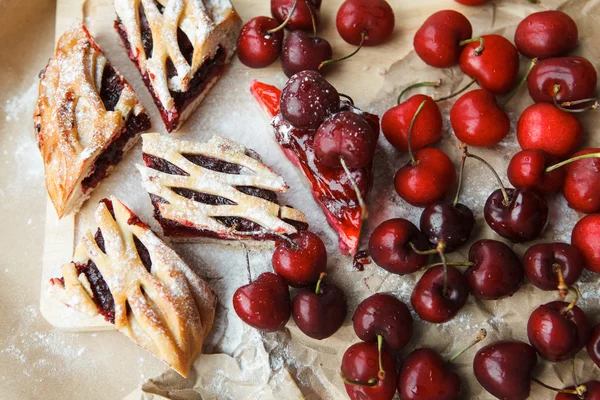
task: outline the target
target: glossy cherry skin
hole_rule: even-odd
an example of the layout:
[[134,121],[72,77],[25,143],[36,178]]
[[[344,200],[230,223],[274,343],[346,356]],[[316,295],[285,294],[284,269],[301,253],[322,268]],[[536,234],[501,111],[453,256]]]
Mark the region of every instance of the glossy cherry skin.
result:
[[553,103],[555,85],[559,85],[560,89],[556,96],[558,102],[573,101],[585,99],[594,97],[597,80],[597,73],[592,63],[583,57],[574,56],[566,57],[552,58],[540,61],[533,67],[527,79],[527,84],[530,96],[536,102],[542,102]]
[[426,237],[420,232],[416,226],[406,219],[397,218],[385,221],[374,230],[369,241],[369,253],[376,264],[390,272],[401,275],[409,274],[415,272],[422,266],[426,265],[428,260],[428,256],[416,254],[409,245],[411,241],[418,250],[426,250],[431,247]]
[[[566,176],[563,187],[563,194],[570,207],[580,212],[589,214],[600,212],[600,158],[589,158],[573,162],[564,167],[566,171]],[[589,148],[573,154],[573,157],[593,153],[600,153],[600,148]]]
[[532,13],[520,22],[516,29],[514,41],[517,48],[520,53],[530,58],[544,58],[561,56],[569,52],[575,48],[578,38],[578,29],[576,24],[573,19],[563,12],[554,10]]
[[447,292],[444,292],[444,269],[442,265],[429,268],[418,281],[413,290],[411,297],[411,305],[420,318],[431,323],[443,323],[452,319],[465,304],[469,294],[469,289],[467,281],[462,273],[457,269],[451,266],[447,267],[447,275],[448,281]]
[[548,204],[544,197],[536,192],[531,190],[526,190],[506,189],[509,199],[509,203],[505,205],[502,193],[499,188],[489,196],[484,207],[484,217],[489,226],[499,235],[515,243],[520,243],[530,241],[539,237],[546,227],[548,219]]
[[[313,26],[312,19],[314,17],[316,26],[318,27],[320,23],[319,8],[314,0],[299,0],[295,10],[286,26],[286,28],[292,31],[298,30],[307,31],[313,31]],[[277,20],[279,24],[283,23],[287,18],[294,5],[295,0],[271,0],[271,15]]]
[[384,135],[393,147],[401,151],[408,151],[408,136],[410,125],[417,110],[424,100],[425,104],[416,118],[411,136],[411,150],[416,151],[437,142],[441,137],[443,125],[442,115],[437,104],[431,97],[420,94],[412,96],[407,100],[388,110],[384,114],[381,121],[381,128]]
[[477,89],[466,93],[459,98],[453,105],[450,112],[450,120],[457,139],[471,146],[484,147],[489,147],[498,143],[504,139],[508,133],[510,128],[510,120],[504,110],[498,106],[496,99],[493,94],[486,90],[482,89]]
[[576,247],[565,243],[541,243],[532,246],[525,252],[523,260],[523,266],[527,277],[532,284],[543,290],[556,290],[559,284],[558,275],[555,270],[555,266],[559,266],[562,272],[566,285],[570,286],[576,283],[580,277],[583,271],[583,259]]
[[473,263],[464,273],[469,285],[471,293],[475,297],[486,300],[495,300],[512,295],[517,292],[522,283],[524,276],[524,271],[521,262],[512,249],[505,244],[501,242],[493,240],[479,240],[472,245],[469,252],[469,261]]
[[361,340],[370,342],[377,340],[377,336],[381,335],[387,348],[393,351],[399,351],[409,343],[412,336],[413,328],[413,320],[410,312],[407,306],[395,296],[383,293],[377,293],[362,301],[357,307],[353,317],[353,325],[355,333]]
[[600,368],[600,324],[593,327],[591,334],[586,346],[588,354],[595,364]]
[[312,37],[300,30],[296,30],[289,33],[284,40],[281,55],[281,62],[284,73],[290,77],[301,71],[308,70],[317,71],[322,62],[328,60],[332,59],[333,52],[331,46],[327,40],[317,37]]
[[453,10],[442,10],[431,15],[423,24],[416,33],[413,41],[413,45],[417,54],[426,64],[439,68],[448,68],[458,64],[459,59],[462,48],[459,43],[472,37],[472,27],[468,19],[462,14]]
[[268,17],[260,16],[251,19],[244,25],[238,38],[237,47],[237,53],[240,60],[243,64],[251,68],[264,68],[272,64],[280,55],[284,38],[284,32],[280,31],[270,34],[266,32],[279,26],[279,23],[274,19]]
[[350,111],[342,111],[331,116],[323,122],[316,132],[314,139],[314,147],[317,160],[327,167],[336,168],[342,168],[340,158],[343,158],[348,168],[355,169],[364,168],[370,165],[373,159],[376,146],[376,136],[367,120],[362,116]]
[[320,286],[319,294],[316,293],[314,288],[308,288],[300,289],[292,300],[292,315],[298,328],[309,337],[320,340],[332,336],[342,326],[347,314],[347,302],[343,291],[335,284],[328,282],[322,282]]
[[[600,381],[594,380],[583,383],[587,390],[583,398],[583,400],[600,400]],[[555,400],[582,400],[578,395],[572,394],[558,393],[555,398]],[[571,390],[575,389],[573,386],[565,388]]]
[[327,117],[337,111],[340,106],[340,98],[337,90],[316,71],[301,71],[290,78],[286,84],[281,94],[280,107],[280,111],[283,117],[294,126],[298,128],[302,128],[317,129]]
[[362,32],[366,32],[363,45],[368,46],[376,46],[388,40],[391,36],[393,32],[395,24],[395,18],[393,10],[389,4],[384,0],[346,0],[339,8],[336,19],[336,27],[341,37],[347,42],[353,45],[358,46],[361,42]]
[[459,375],[449,367],[448,363],[434,350],[427,348],[421,348],[415,350],[408,355],[401,366],[398,379],[398,389],[401,400],[458,400],[462,389],[462,384]]
[[565,312],[565,310],[570,304],[562,301],[555,301],[540,306],[532,312],[527,325],[527,331],[530,343],[536,349],[540,356],[550,361],[557,362],[572,358],[577,353],[586,345],[591,333],[591,327],[583,311],[579,307],[575,306],[570,310]]
[[526,343],[519,341],[500,341],[481,348],[476,354],[473,363],[473,368],[475,376],[481,385],[491,394],[499,399],[524,400],[529,397],[530,391],[532,372],[537,363],[537,355],[535,349]]
[[520,116],[517,126],[517,139],[522,149],[540,149],[556,159],[564,159],[576,151],[580,144],[583,134],[583,128],[578,118],[574,114],[559,109],[552,104],[544,103],[537,103],[527,108]]
[[470,208],[460,203],[455,206],[450,203],[444,202],[436,202],[427,206],[423,211],[420,218],[420,229],[433,245],[437,245],[441,238],[445,243],[445,252],[449,253],[457,249],[469,240],[473,231],[475,224],[475,219],[473,213]]
[[413,206],[423,207],[434,202],[442,200],[447,196],[453,187],[456,180],[456,172],[451,160],[444,152],[435,148],[424,148],[415,153],[416,166],[410,162],[400,169],[396,174],[394,180],[394,184],[396,191],[400,197]]
[[581,253],[585,261],[585,267],[589,270],[596,273],[600,273],[600,214],[592,214],[584,217],[576,224],[573,230],[571,238],[571,242]]
[[289,236],[290,239],[295,243],[295,247],[285,240],[279,241],[272,257],[272,263],[274,271],[285,280],[287,284],[293,287],[306,287],[316,284],[321,273],[325,272],[327,264],[327,253],[326,248],[320,237],[309,231],[305,230]]
[[[373,378],[377,379],[379,370],[379,354],[376,343],[372,342],[361,342],[351,345],[345,352],[342,359],[341,373],[347,379],[362,382],[367,382]],[[382,350],[382,363],[385,374],[384,380],[378,380],[376,387],[369,387],[353,385],[345,383],[345,387],[348,395],[351,400],[392,400],[396,391],[396,368],[395,361],[384,347]]]
[[[481,55],[475,55],[475,49],[481,44],[477,41],[466,45],[460,54],[459,65],[462,71],[472,78],[477,79],[478,85],[494,94],[504,94],[509,92],[516,84],[519,67],[519,56],[517,51],[513,44],[505,38],[499,35],[491,34],[493,35],[482,35],[485,49]],[[501,64],[502,68],[497,67]]]
[[508,166],[507,175],[510,182],[515,188],[534,190],[542,194],[546,195],[554,193],[562,188],[566,174],[565,168],[559,168],[547,173],[546,169],[556,163],[554,159],[543,151],[534,149],[519,151],[513,156]]
[[257,329],[268,332],[274,332],[280,329],[285,325],[289,318],[291,313],[291,304],[288,286],[282,278],[275,274],[269,272],[265,272],[252,282],[237,289],[233,296],[233,305],[236,313],[243,322]]

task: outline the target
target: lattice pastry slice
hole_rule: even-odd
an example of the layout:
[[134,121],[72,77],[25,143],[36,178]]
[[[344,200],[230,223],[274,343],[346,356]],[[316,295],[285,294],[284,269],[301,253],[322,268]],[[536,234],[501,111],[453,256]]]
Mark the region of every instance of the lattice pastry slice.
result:
[[34,115],[34,124],[38,145],[44,161],[47,190],[59,217],[78,211],[84,201],[89,197],[90,193],[122,158],[124,153],[135,143],[139,133],[150,128],[150,120],[130,85],[108,61],[83,24],[79,24],[61,36],[54,55],[40,75],[39,94]]
[[146,166],[137,165],[141,173],[143,186],[149,193],[155,209],[155,217],[162,227],[166,236],[188,239],[201,238],[271,240],[283,235],[288,235],[308,227],[303,213],[291,207],[278,205],[277,192],[285,192],[288,188],[284,181],[275,171],[263,164],[256,153],[233,141],[217,136],[205,143],[184,141],[153,133],[143,135],[143,156]]
[[203,342],[212,327],[216,305],[216,296],[206,282],[201,279],[129,209],[117,199],[113,198],[101,200],[95,215],[99,227],[95,235],[90,230],[82,237],[71,262],[62,266],[63,278],[55,278],[50,281],[50,289],[54,296],[70,307],[92,316],[101,314],[121,332],[165,362],[184,377],[201,351]]
[[117,17],[115,26],[128,52],[130,59],[135,62],[160,112],[168,132],[178,129],[199,104],[223,73],[234,52],[237,38],[241,28],[241,21],[229,0],[114,0]]

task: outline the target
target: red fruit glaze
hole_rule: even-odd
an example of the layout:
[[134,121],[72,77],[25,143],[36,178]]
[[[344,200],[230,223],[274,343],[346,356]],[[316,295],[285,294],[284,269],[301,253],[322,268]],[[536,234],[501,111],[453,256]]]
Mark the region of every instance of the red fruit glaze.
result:
[[542,102],[553,103],[555,85],[560,85],[560,90],[556,96],[558,102],[573,101],[585,99],[594,97],[597,81],[597,73],[592,63],[583,57],[574,56],[566,57],[552,58],[540,61],[533,67],[527,79],[527,85],[531,98],[536,102]]
[[571,238],[571,242],[581,253],[585,261],[585,267],[589,270],[596,273],[600,273],[600,214],[592,214],[584,217],[576,224],[573,230]]
[[537,191],[542,194],[546,195],[551,194],[559,190],[563,185],[566,172],[564,168],[559,168],[547,173],[545,170],[556,163],[554,159],[540,150],[522,150],[513,156],[508,166],[507,175],[510,182],[516,189],[528,189]]
[[[351,345],[345,352],[342,359],[341,372],[344,377],[354,381],[367,382],[371,379],[377,379],[379,370],[379,354],[376,343],[372,342],[361,342]],[[368,387],[352,385],[345,383],[345,387],[350,400],[392,400],[396,391],[396,363],[384,347],[382,350],[382,362],[383,368],[386,373],[384,380],[378,380],[376,387]]]
[[584,267],[584,262],[582,257],[576,247],[565,243],[539,243],[529,248],[524,255],[523,264],[525,272],[530,282],[537,287],[543,290],[556,290],[559,283],[558,275],[555,270],[555,264],[561,268],[566,286],[570,286],[576,283],[582,274]]
[[600,368],[600,324],[593,327],[590,337],[587,344],[587,350],[588,354],[595,364]]
[[237,49],[237,53],[240,60],[244,65],[253,68],[264,68],[272,64],[279,56],[284,38],[283,30],[270,34],[266,32],[275,28],[280,25],[276,20],[268,17],[260,16],[251,19],[244,25],[238,38]]
[[[583,398],[585,400],[600,400],[600,381],[594,380],[583,383],[587,390]],[[572,394],[558,393],[555,398],[555,400],[582,400],[578,395]],[[572,386],[565,388],[571,390],[576,389]]]
[[272,257],[272,263],[274,271],[285,280],[287,284],[293,287],[304,287],[316,284],[321,273],[325,272],[327,264],[327,253],[326,248],[322,240],[316,235],[309,231],[304,231],[291,235],[290,238],[297,246],[295,249],[288,241],[284,240],[279,241]]
[[[563,194],[570,207],[580,212],[590,214],[600,212],[600,158],[589,158],[573,162],[565,166],[566,176],[563,187]],[[589,148],[573,154],[573,157],[593,153],[600,153],[600,148]]]
[[395,23],[395,18],[393,10],[389,4],[384,0],[346,0],[340,7],[337,14],[336,21],[337,30],[342,38],[347,42],[356,46],[360,45],[362,32],[365,32],[364,46],[375,46],[384,42],[389,39],[393,32]]
[[[299,0],[296,8],[285,28],[291,31],[299,30],[312,32],[313,28],[312,18],[314,18],[316,26],[318,27],[320,23],[320,18],[318,8],[313,0]],[[295,3],[295,0],[271,0],[271,15],[281,24],[286,20]]]
[[520,22],[516,29],[514,41],[516,46],[520,53],[530,58],[538,57],[543,58],[554,57],[563,55],[574,49],[577,43],[578,35],[578,31],[577,26],[573,19],[563,12],[554,10],[532,13]]

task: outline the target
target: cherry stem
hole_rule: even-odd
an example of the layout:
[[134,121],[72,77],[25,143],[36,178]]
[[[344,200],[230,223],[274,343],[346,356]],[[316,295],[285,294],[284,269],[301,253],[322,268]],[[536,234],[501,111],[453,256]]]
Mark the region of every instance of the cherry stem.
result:
[[356,182],[349,169],[343,157],[340,157],[340,162],[348,178],[349,179],[357,197],[358,202],[361,209],[361,220],[368,218],[368,210],[361,193]]
[[446,245],[444,240],[440,239],[436,247],[436,250],[440,257],[443,267],[444,277],[443,288],[443,292],[442,292],[445,297],[448,297],[448,283],[447,270],[448,268],[447,261],[445,253],[445,249]]
[[322,281],[327,274],[324,272],[323,271],[320,275],[315,288],[315,293],[316,295],[320,295],[320,293],[321,285]]
[[299,2],[299,0],[295,0],[294,4],[290,12],[284,22],[277,27],[267,31],[266,34],[269,35],[273,34],[285,28],[285,27],[289,22],[294,13],[295,12]]
[[546,168],[545,172],[548,173],[570,163],[584,159],[593,158],[600,158],[600,153],[588,153],[590,154],[586,154],[574,157],[558,163]]
[[435,102],[439,102],[447,100],[459,95],[465,91],[474,84],[477,80],[478,79],[472,79],[467,85],[460,89],[456,92],[452,93],[451,94],[434,100]]
[[[577,113],[589,111],[594,110],[600,106],[600,100],[597,98],[590,98],[572,101],[566,101],[559,104],[557,97],[562,88],[561,88],[560,84],[555,84],[553,87],[553,101],[555,106],[564,111],[573,113]],[[591,102],[595,102],[589,106],[580,109],[576,109],[566,108],[573,106]]]
[[344,383],[354,386],[369,387],[374,387],[378,385],[379,381],[377,378],[372,378],[365,382],[360,381],[356,380],[352,380],[344,376],[343,373],[340,373],[340,376]]
[[473,158],[481,162],[485,165],[492,171],[498,182],[500,186],[500,189],[502,193],[505,205],[507,205],[510,201],[508,194],[504,185],[500,177],[494,168],[487,161],[480,157],[476,155],[469,153],[467,144],[461,143],[460,147],[463,149],[463,154],[469,157]]
[[562,313],[565,314],[569,312],[570,310],[574,308],[579,299],[579,293],[577,289],[575,287],[571,286],[572,287],[568,287],[568,291],[572,293],[573,295],[573,299],[566,308],[562,310]]
[[442,82],[441,79],[440,80],[433,82],[422,82],[416,83],[407,87],[401,91],[397,99],[397,104],[401,104],[401,100],[405,93],[413,89],[421,87],[436,87],[436,88],[440,86]]
[[407,145],[408,151],[411,161],[411,165],[414,166],[418,164],[416,160],[412,151],[411,145],[411,141],[412,133],[417,117],[427,102],[424,100],[419,106],[416,111],[411,121],[407,137]]
[[308,0],[304,0],[308,10],[311,17],[312,26],[313,30],[313,36],[316,36],[317,34],[317,30],[315,17],[312,10],[310,6],[310,4],[308,4]]
[[531,71],[538,61],[538,58],[533,58],[530,63],[528,68],[525,74],[519,83],[511,92],[502,103],[501,106],[503,107],[514,98],[514,96],[518,93],[525,83],[526,82]]
[[[465,261],[461,262],[448,262],[445,264],[449,266],[466,267],[473,266],[474,264],[473,262]],[[420,269],[426,269],[442,265],[444,264],[441,262],[437,262],[420,267]]]
[[352,106],[354,106],[354,101],[350,96],[343,93],[338,93],[339,96],[345,98],[349,101]]
[[249,251],[245,243],[244,243],[240,241],[245,253],[246,264],[248,276],[249,283],[253,282],[252,281],[252,277],[250,265],[249,256]]
[[422,250],[417,249],[413,242],[408,242],[409,246],[416,254],[421,255],[430,255],[437,254],[438,252],[437,247],[436,249]]
[[557,275],[558,279],[558,283],[557,288],[559,292],[559,295],[562,300],[564,300],[568,294],[569,288],[564,279],[564,275],[562,269],[560,265],[555,263],[554,265],[553,263],[553,269],[554,271]]
[[459,46],[461,47],[471,43],[478,42],[481,44],[476,48],[475,47],[474,54],[476,56],[481,56],[485,48],[484,45],[484,39],[481,37],[477,37],[465,40],[459,42]]
[[452,356],[449,360],[449,362],[452,362],[462,355],[467,351],[486,338],[487,334],[487,330],[483,328],[481,329],[480,329],[476,338],[468,345]]
[[378,379],[380,380],[384,380],[386,375],[385,371],[383,367],[382,356],[383,341],[383,337],[380,333],[377,336],[378,357],[379,364]]
[[462,156],[459,174],[458,184],[456,194],[452,204],[455,208],[458,203],[462,187],[463,181],[464,169],[467,157],[468,156],[464,153],[463,152]]
[[580,396],[584,396],[587,391],[587,387],[584,385],[580,385],[578,386],[574,389],[559,389],[546,384],[535,378],[532,378],[532,381],[545,388],[559,393],[570,394]]
[[348,55],[336,59],[326,60],[321,63],[318,67],[317,70],[319,71],[324,67],[330,64],[345,60],[352,57],[353,56],[363,47],[364,41],[367,33],[364,29],[361,33],[361,40],[358,47],[353,52]]

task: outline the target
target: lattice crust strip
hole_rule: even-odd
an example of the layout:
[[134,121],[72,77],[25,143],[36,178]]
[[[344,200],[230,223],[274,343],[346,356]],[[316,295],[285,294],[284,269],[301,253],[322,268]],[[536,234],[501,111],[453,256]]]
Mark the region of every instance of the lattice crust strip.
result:
[[[54,296],[70,307],[90,315],[97,315],[99,311],[90,283],[84,273],[78,274],[76,265],[88,265],[89,260],[95,264],[107,285],[114,300],[114,324],[118,330],[167,363],[184,377],[188,374],[190,367],[201,351],[203,342],[213,323],[216,304],[216,297],[208,284],[195,275],[185,263],[120,201],[112,196],[113,217],[104,201],[99,204],[95,216],[104,241],[105,252],[100,248],[91,230],[84,235],[76,249],[72,262],[62,266],[63,279],[51,279],[50,289]],[[150,272],[146,269],[137,250],[134,237],[140,241],[148,251],[151,262]]]
[[[159,210],[163,218],[173,220],[187,226],[214,232],[223,237],[236,238],[236,230],[221,223],[214,217],[237,217],[246,219],[260,225],[267,232],[274,232],[280,234],[291,234],[296,232],[296,228],[283,220],[288,220],[306,223],[306,218],[301,211],[241,192],[236,187],[247,186],[278,192],[285,192],[288,188],[282,177],[255,157],[249,156],[250,152],[242,145],[227,139],[217,136],[205,143],[192,142],[179,140],[155,133],[143,135],[143,153],[165,160],[186,172],[190,176],[169,174],[145,166],[137,165],[142,175],[142,185],[149,193],[165,199],[167,203],[158,203]],[[224,173],[205,168],[188,160],[184,155],[198,155],[242,166],[239,174]],[[206,204],[189,199],[175,192],[172,188],[182,188],[205,194],[223,197],[235,203],[231,205],[216,205]]]

